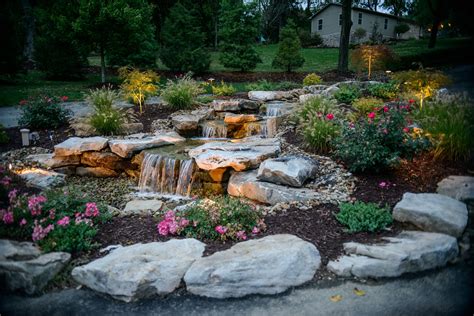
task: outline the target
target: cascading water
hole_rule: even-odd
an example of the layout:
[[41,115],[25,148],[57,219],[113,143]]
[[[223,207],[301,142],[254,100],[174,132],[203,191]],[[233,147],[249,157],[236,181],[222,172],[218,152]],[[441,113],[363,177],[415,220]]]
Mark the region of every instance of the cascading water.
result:
[[227,127],[223,122],[219,124],[220,123],[212,122],[205,122],[202,127],[202,136],[205,138],[226,138],[227,136]]
[[260,134],[264,137],[266,138],[270,138],[274,137],[277,132],[278,123],[277,121],[277,117],[268,117],[264,122],[264,124],[262,125]]
[[281,116],[281,104],[276,103],[274,104],[267,104],[266,112],[266,116],[269,117],[274,117]]
[[158,154],[146,153],[142,163],[139,184],[139,188],[140,192],[152,192],[173,194],[189,196],[193,180],[194,164],[193,160],[181,160],[168,157],[164,157]]

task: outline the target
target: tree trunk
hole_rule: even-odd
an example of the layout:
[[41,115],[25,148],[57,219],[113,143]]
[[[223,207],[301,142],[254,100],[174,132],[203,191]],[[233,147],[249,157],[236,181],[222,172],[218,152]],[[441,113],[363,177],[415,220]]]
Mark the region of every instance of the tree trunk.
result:
[[428,46],[428,48],[434,48],[436,44],[437,38],[437,34],[441,23],[441,19],[439,17],[435,16],[433,22],[433,23],[430,34],[430,38]]
[[105,53],[103,45],[102,44],[100,48],[100,52],[101,70],[101,82],[104,83],[105,83],[105,78],[106,80],[105,73]]
[[349,44],[350,36],[350,31],[352,24],[351,18],[351,14],[352,0],[342,0],[342,21],[340,37],[339,53],[338,66],[338,72],[347,72],[348,70]]
[[26,63],[28,67],[34,64],[34,39],[35,21],[33,13],[33,9],[31,4],[29,0],[21,0],[21,4],[23,11],[25,31],[26,33],[25,40],[25,44],[23,54]]

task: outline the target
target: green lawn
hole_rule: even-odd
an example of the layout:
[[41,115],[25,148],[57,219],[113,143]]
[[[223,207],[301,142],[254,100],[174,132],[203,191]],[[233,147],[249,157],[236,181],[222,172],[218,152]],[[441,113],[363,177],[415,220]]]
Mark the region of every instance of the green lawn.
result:
[[[44,93],[57,96],[66,95],[72,100],[79,100],[83,98],[83,93],[87,91],[91,86],[100,82],[99,75],[86,75],[84,79],[79,81],[55,81],[45,80],[40,72],[33,71],[25,75],[19,75],[15,81],[10,84],[0,84],[0,106],[12,105],[17,104],[20,100],[32,95],[40,93]],[[469,47],[470,41],[465,38],[443,38],[438,40],[436,48],[431,50],[427,48],[428,40],[412,40],[397,43],[391,46],[395,53],[404,58],[429,53],[447,51],[466,51]],[[306,61],[303,67],[296,70],[303,72],[322,72],[335,69],[337,65],[338,53],[338,48],[307,48],[301,50]],[[272,60],[276,53],[278,45],[262,45],[257,47],[258,51],[263,62],[256,67],[255,71],[261,72],[280,71],[272,68],[271,65]],[[210,72],[229,71],[220,64],[217,52],[211,52],[211,59],[212,57]],[[93,56],[89,58],[89,63],[94,66],[99,66],[99,57]],[[166,68],[158,58],[157,62],[158,70],[165,70]],[[237,89],[241,91],[245,90],[245,82],[236,86]],[[117,77],[109,77],[107,81],[117,81]]]

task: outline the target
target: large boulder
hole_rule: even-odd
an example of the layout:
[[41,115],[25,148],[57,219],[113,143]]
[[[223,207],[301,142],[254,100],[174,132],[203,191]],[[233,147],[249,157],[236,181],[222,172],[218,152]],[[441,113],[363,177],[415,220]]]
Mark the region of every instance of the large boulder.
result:
[[54,156],[62,156],[79,155],[87,151],[100,151],[106,147],[108,142],[108,138],[98,137],[87,137],[83,138],[77,137],[72,137],[61,143],[54,146]]
[[166,242],[155,242],[144,244],[138,244],[117,248],[107,255],[82,266],[74,268],[71,276],[79,283],[95,291],[109,295],[118,300],[128,302],[155,295],[167,294],[173,292],[179,285],[183,276],[193,262],[202,256],[205,246],[202,242],[193,239],[173,239]]
[[82,156],[80,162],[84,165],[95,167],[102,167],[114,170],[122,170],[126,169],[130,167],[130,163],[116,154],[109,152],[85,152]]
[[175,115],[171,117],[171,120],[174,127],[177,132],[181,134],[190,134],[196,131],[198,131],[197,130],[199,126],[199,122],[201,121],[200,117],[195,115],[189,114],[178,114],[180,115]]
[[28,169],[24,169],[19,172],[19,176],[25,180],[28,186],[35,187],[41,189],[48,189],[65,184],[65,175],[54,171],[46,170],[38,168],[30,168]]
[[463,202],[467,202],[474,201],[474,177],[464,176],[449,176],[438,183],[437,193],[448,196],[455,199]]
[[250,122],[255,122],[261,120],[261,117],[257,115],[253,114],[240,114],[226,113],[224,120],[225,124],[240,124]]
[[75,165],[79,165],[81,161],[81,156],[77,155],[61,156],[55,156],[52,154],[36,154],[34,155],[30,155],[26,158],[32,162],[36,162],[45,167],[55,169],[53,168],[58,168]]
[[265,139],[257,138],[250,138],[235,142],[210,142],[190,150],[189,157],[194,158],[199,168],[206,170],[211,170],[230,167],[237,171],[257,168],[262,161],[269,158],[277,156],[280,151],[280,143],[278,139],[269,138]]
[[468,216],[467,208],[465,204],[452,198],[443,195],[430,193],[422,193],[416,194],[408,192],[404,194],[402,200],[397,203],[393,211],[393,218],[398,221],[411,223],[420,228],[426,231],[437,232],[459,237],[461,236],[467,224]]
[[217,112],[228,112],[226,111],[233,112],[243,110],[256,110],[260,107],[260,103],[255,101],[243,99],[231,99],[227,100],[215,100],[211,103],[211,107]]
[[248,94],[249,99],[252,100],[257,101],[261,101],[266,102],[264,101],[280,100],[285,99],[285,96],[283,91],[249,91]]
[[243,197],[263,203],[272,205],[283,202],[302,201],[316,200],[321,198],[320,194],[314,190],[302,188],[293,188],[272,183],[260,181],[257,178],[257,173],[256,169],[251,171],[241,172],[236,172],[230,177],[227,189],[228,194],[238,197]]
[[262,181],[292,186],[295,187],[302,187],[307,180],[315,177],[317,170],[317,162],[312,159],[294,156],[286,156],[277,158],[269,159],[262,162],[258,170],[257,179]]
[[129,158],[135,153],[142,150],[152,148],[173,144],[185,141],[185,138],[181,137],[175,132],[169,132],[156,135],[144,137],[139,139],[135,138],[122,139],[112,140],[109,141],[109,145],[112,152],[123,158]]
[[405,231],[394,237],[384,238],[384,243],[369,245],[352,242],[344,243],[344,250],[347,255],[341,257],[334,261],[330,261],[327,266],[328,270],[340,276],[353,276],[364,278],[396,277],[409,272],[417,272],[444,266],[458,255],[458,247],[456,238],[444,234],[413,231]]
[[187,290],[196,295],[218,298],[239,297],[251,294],[275,294],[283,292],[291,287],[300,285],[311,280],[322,262],[317,248],[312,244],[292,235],[275,235],[239,243],[227,250],[215,253],[211,256],[200,258],[194,262],[184,276]]
[[47,284],[66,264],[70,259],[70,254],[62,252],[56,252],[44,254],[30,242],[19,242],[7,240],[0,240],[0,279],[2,283],[2,289],[10,292],[19,291],[30,295],[37,293],[43,289]]
[[159,200],[132,200],[127,203],[123,211],[119,212],[121,216],[136,215],[140,215],[155,214],[161,210],[163,206],[163,202]]

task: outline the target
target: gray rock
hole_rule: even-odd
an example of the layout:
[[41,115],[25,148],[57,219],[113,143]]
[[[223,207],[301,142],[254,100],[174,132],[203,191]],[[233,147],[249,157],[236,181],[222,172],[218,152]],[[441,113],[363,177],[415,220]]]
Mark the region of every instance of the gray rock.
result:
[[328,270],[340,276],[353,276],[364,278],[396,277],[406,273],[423,271],[443,266],[458,256],[458,249],[456,238],[444,234],[413,231],[404,231],[396,237],[383,238],[387,243],[368,245],[352,242],[344,244],[344,250],[347,255],[341,257],[335,261],[330,261],[327,266]]
[[337,85],[333,85],[331,86],[330,86],[321,92],[321,95],[326,97],[330,97],[337,93],[340,89]]
[[123,124],[122,129],[123,133],[128,134],[126,135],[133,134],[143,132],[144,128],[144,127],[143,123],[139,122],[130,122],[132,123],[127,123]]
[[277,158],[269,159],[262,162],[258,170],[257,179],[262,181],[292,186],[295,187],[302,187],[307,180],[315,177],[317,170],[317,162],[309,158],[293,156],[286,156]]
[[228,250],[215,253],[210,256],[201,258],[195,261],[186,273],[184,279],[186,283],[187,290],[196,295],[218,298],[239,297],[251,294],[275,294],[283,292],[291,287],[300,285],[311,280],[322,262],[317,248],[312,244],[292,235],[271,235],[260,239],[237,243]]
[[83,138],[77,137],[72,137],[61,143],[54,146],[54,156],[62,156],[79,155],[86,151],[100,151],[106,147],[108,142],[108,139],[101,137],[87,137]]
[[306,86],[302,89],[304,89],[306,93],[315,94],[319,94],[328,87],[327,85],[323,85],[319,84],[320,85],[314,85]]
[[201,120],[199,116],[194,115],[190,114],[182,114],[178,115],[175,115],[171,117],[172,123],[176,131],[181,134],[187,134],[197,130],[199,125],[200,120]]
[[464,176],[449,176],[438,183],[437,193],[448,196],[457,200],[464,202],[474,201],[474,177]]
[[306,201],[319,199],[321,195],[317,192],[310,189],[294,188],[257,180],[257,170],[252,170],[254,171],[236,172],[230,177],[227,189],[228,194],[238,197],[243,197],[263,203],[272,205],[283,202],[302,201]]
[[261,162],[266,159],[277,156],[280,151],[280,143],[278,139],[270,138],[263,139],[261,138],[249,138],[236,142],[210,142],[190,150],[189,157],[194,158],[199,168],[206,170],[211,170],[230,167],[237,171],[241,171],[258,167]]
[[36,168],[32,168],[30,169],[26,169],[22,170],[19,176],[25,180],[28,186],[35,187],[41,189],[48,189],[65,184],[65,175],[63,174],[52,171]]
[[2,288],[7,291],[13,292],[18,291],[30,294],[35,294],[45,287],[50,280],[61,270],[70,259],[70,254],[62,252],[57,252],[42,254],[32,243],[26,242],[18,242],[7,240],[0,240],[0,280],[2,280]]
[[264,101],[280,100],[285,99],[283,91],[249,91],[248,94],[249,99],[252,100],[257,101],[261,101],[266,102]]
[[467,224],[468,216],[467,208],[465,204],[449,197],[440,194],[426,193],[414,194],[409,192],[404,194],[402,200],[397,203],[393,211],[393,219],[403,222],[409,222],[426,231],[443,233],[457,237],[461,236]]
[[167,132],[169,133],[164,133],[139,139],[127,138],[129,139],[110,140],[109,145],[112,152],[123,158],[130,158],[133,154],[137,152],[145,149],[158,147],[166,145],[174,144],[180,142],[185,141],[185,139],[174,132]]
[[81,157],[77,155],[63,156],[53,156],[53,154],[34,154],[36,155],[31,155],[26,158],[28,160],[39,163],[39,164],[48,168],[58,168],[67,166],[78,165],[80,164]]
[[121,216],[136,215],[141,215],[152,214],[156,213],[161,210],[163,206],[163,202],[159,200],[132,200],[126,204],[125,209],[119,213]]
[[173,239],[166,242],[155,242],[144,244],[137,244],[112,250],[108,255],[82,266],[76,267],[72,272],[72,277],[79,283],[95,291],[109,295],[118,300],[128,302],[155,295],[167,294],[173,292],[179,285],[183,276],[193,262],[202,256],[206,245],[194,239]]
[[226,112],[228,111],[233,112],[243,110],[256,110],[260,107],[260,103],[255,101],[243,99],[231,99],[227,100],[214,100],[211,104],[212,108],[217,112]]
[[304,103],[312,98],[313,98],[318,95],[314,94],[304,94],[299,96],[299,101],[300,103]]

